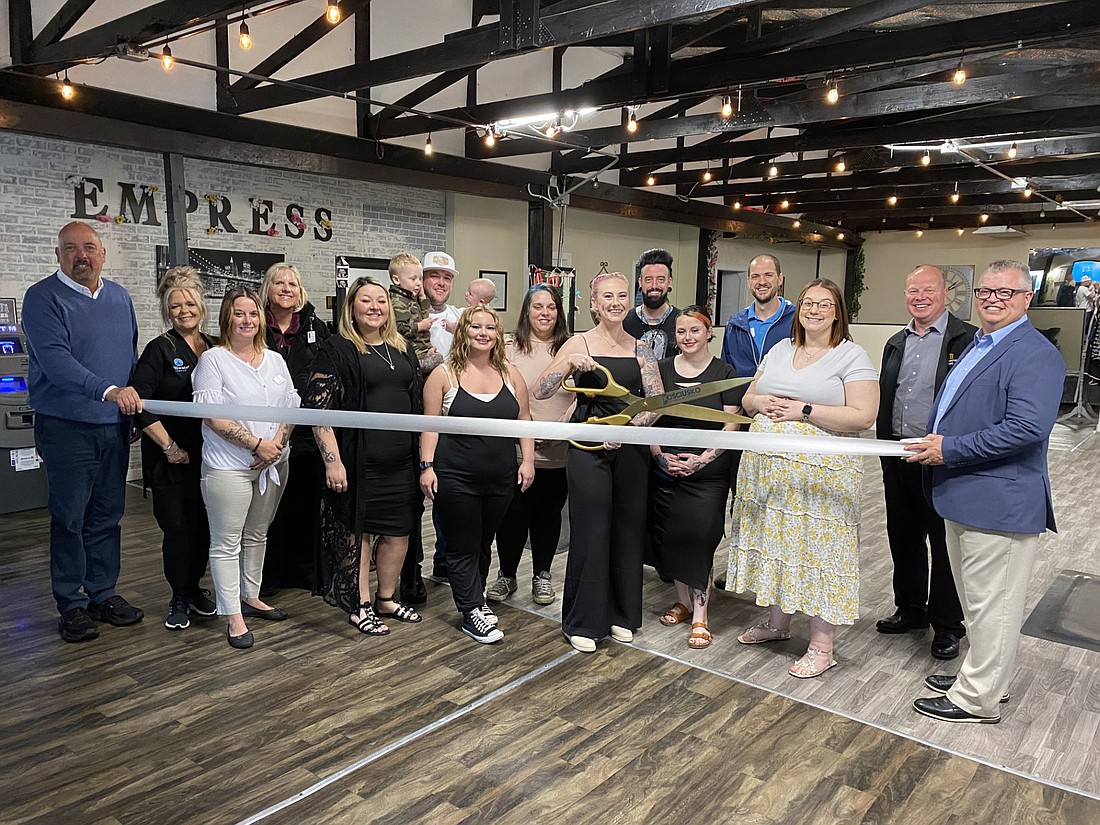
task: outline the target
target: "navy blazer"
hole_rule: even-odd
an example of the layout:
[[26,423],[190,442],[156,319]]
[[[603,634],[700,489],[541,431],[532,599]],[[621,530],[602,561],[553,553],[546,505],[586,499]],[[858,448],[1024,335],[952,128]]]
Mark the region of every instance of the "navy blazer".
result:
[[926,497],[943,518],[978,529],[1033,534],[1056,529],[1047,466],[1047,443],[1058,412],[1064,384],[1065,363],[1058,350],[1026,320],[993,348],[963,381],[942,418],[938,430],[932,429],[943,388],[938,394],[929,420],[929,430],[942,435],[943,466],[926,467],[923,476]]

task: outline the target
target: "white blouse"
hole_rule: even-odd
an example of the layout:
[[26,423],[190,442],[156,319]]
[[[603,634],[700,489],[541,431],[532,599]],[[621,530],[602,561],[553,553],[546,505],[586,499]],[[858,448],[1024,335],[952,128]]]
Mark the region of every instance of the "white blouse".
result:
[[[236,357],[225,347],[212,347],[201,355],[192,376],[194,402],[200,403],[298,408],[300,399],[283,358],[271,350],[264,350],[260,364],[254,367]],[[233,443],[218,435],[204,420],[202,425],[203,445],[202,459],[204,464],[213,469],[224,470],[248,470],[255,460],[250,450]],[[240,424],[256,436],[268,440],[273,438],[281,425],[274,422],[239,420]],[[290,451],[284,449],[279,461],[264,474],[277,484],[281,483],[277,467],[286,462]],[[267,486],[262,478],[261,487]]]

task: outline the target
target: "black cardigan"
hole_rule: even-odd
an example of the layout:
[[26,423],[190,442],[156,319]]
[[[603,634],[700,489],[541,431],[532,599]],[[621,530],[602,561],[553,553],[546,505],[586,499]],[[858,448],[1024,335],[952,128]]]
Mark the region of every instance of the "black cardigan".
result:
[[[298,312],[300,329],[290,339],[289,347],[284,351],[280,351],[276,346],[274,335],[270,327],[266,327],[267,347],[280,353],[285,360],[295,388],[298,392],[300,397],[304,397],[311,373],[312,363],[322,343],[330,337],[331,333],[327,325],[317,317],[314,306],[308,302]],[[291,443],[292,453],[316,452],[316,445],[309,427],[298,427],[292,432]],[[315,334],[312,343],[309,335],[311,331]]]

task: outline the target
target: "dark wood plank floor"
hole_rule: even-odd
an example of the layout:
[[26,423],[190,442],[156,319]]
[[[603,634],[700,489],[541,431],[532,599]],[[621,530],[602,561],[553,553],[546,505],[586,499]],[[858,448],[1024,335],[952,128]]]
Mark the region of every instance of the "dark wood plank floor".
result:
[[[337,611],[301,591],[288,591],[275,601],[292,613],[287,623],[255,623],[257,647],[245,654],[228,649],[220,620],[196,620],[188,630],[171,634],[161,626],[167,595],[160,568],[159,539],[147,502],[131,490],[124,527],[124,570],[120,591],[147,611],[147,620],[133,629],[104,626],[99,640],[76,646],[59,641],[48,579],[47,529],[42,511],[0,517],[0,697],[0,822],[164,823],[170,821],[228,823],[241,821],[311,787],[328,776],[558,659],[569,650],[555,621],[507,606],[499,611],[508,638],[501,646],[481,647],[460,634],[447,589],[430,583],[431,601],[422,625],[397,625],[387,639],[362,638]],[[651,822],[689,820],[770,823],[1099,822],[1100,802],[1012,775],[797,701],[631,647],[607,644],[594,656],[576,655],[264,820],[268,822]]]

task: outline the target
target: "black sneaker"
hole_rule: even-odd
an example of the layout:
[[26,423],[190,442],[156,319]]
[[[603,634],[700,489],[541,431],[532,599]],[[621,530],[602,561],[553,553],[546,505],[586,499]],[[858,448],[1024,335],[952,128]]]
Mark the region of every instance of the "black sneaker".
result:
[[181,630],[189,627],[190,623],[188,615],[188,603],[187,599],[180,597],[174,597],[170,602],[168,615],[164,622],[166,629],[171,630]]
[[87,609],[88,615],[97,622],[106,622],[119,627],[132,625],[141,621],[144,617],[143,611],[131,605],[121,596],[116,594],[102,603],[90,602]]
[[73,643],[91,640],[97,638],[99,634],[99,629],[85,608],[77,607],[64,612],[59,619],[58,624],[60,635],[64,641]]
[[486,644],[494,643],[504,638],[504,633],[498,628],[487,620],[483,613],[482,608],[478,607],[465,612],[462,626],[462,631],[479,643]]
[[209,598],[210,591],[203,588],[198,588],[193,594],[187,597],[186,601],[191,611],[198,615],[206,617],[216,615],[217,610],[215,602]]
[[494,611],[486,604],[483,604],[480,609],[482,615],[489,624],[495,627],[498,625],[498,618]]

